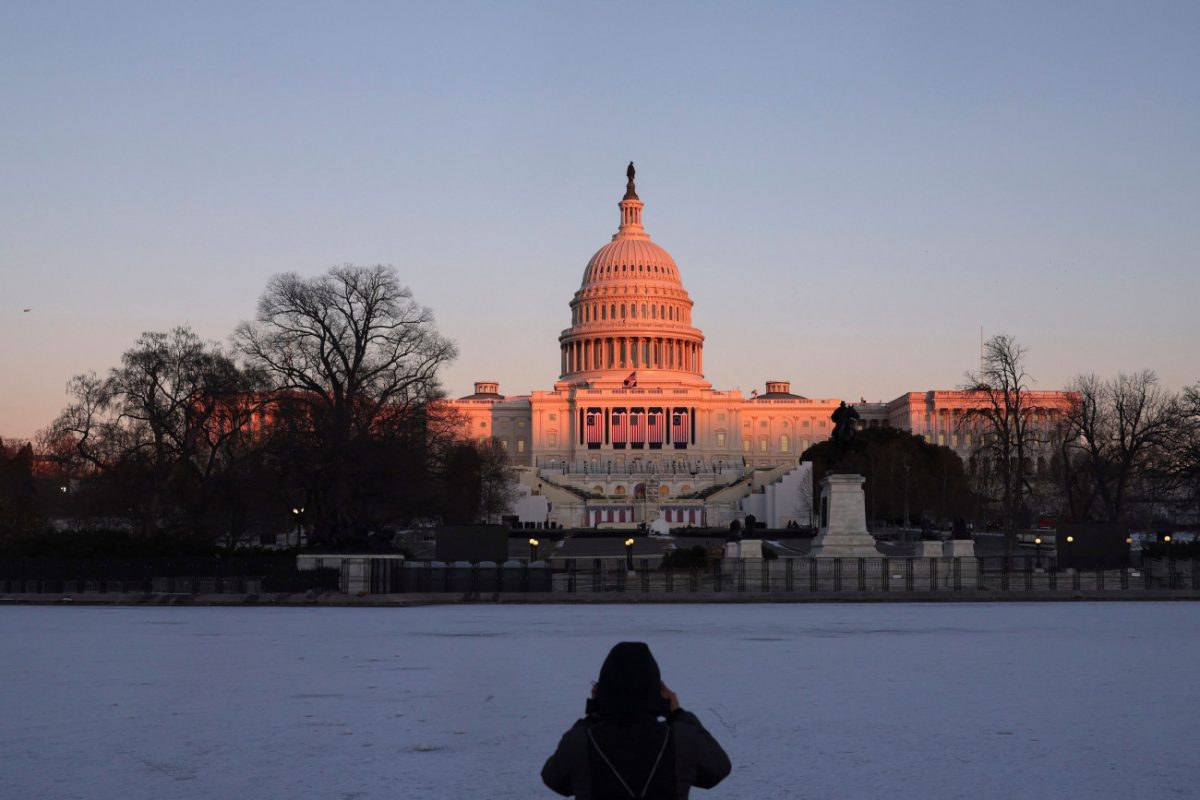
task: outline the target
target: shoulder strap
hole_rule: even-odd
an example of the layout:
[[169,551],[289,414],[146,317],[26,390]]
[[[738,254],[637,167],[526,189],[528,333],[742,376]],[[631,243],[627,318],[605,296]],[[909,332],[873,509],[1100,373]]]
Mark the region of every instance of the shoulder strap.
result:
[[601,748],[595,739],[589,727],[587,734],[589,739],[602,759],[631,798],[644,798],[661,762],[670,737],[670,726],[664,726],[665,730],[662,744],[641,793],[635,794]]

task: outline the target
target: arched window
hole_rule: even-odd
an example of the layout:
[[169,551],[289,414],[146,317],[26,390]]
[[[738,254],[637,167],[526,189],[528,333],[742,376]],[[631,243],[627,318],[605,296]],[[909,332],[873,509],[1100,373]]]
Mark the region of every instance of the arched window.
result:
[[616,303],[610,305],[610,318],[615,319],[617,318],[616,313]]
[[780,453],[790,453],[790,438],[788,434],[782,434],[780,437]]
[[626,308],[625,304],[621,304],[620,309],[620,313],[621,319],[625,319],[626,317]]
[[653,304],[650,308],[651,314],[651,318],[653,319],[657,319],[657,309]]
[[606,308],[603,306],[601,306],[601,319],[607,319]]
[[626,488],[622,485],[618,485],[615,489],[614,494],[617,496],[621,497],[625,496],[626,492]]
[[646,304],[643,303],[641,306],[641,315],[643,319],[646,317],[646,310],[647,312]]

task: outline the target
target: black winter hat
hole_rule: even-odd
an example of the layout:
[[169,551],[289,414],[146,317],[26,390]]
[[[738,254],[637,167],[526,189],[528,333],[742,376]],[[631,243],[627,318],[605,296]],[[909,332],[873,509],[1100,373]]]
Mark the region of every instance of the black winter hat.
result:
[[602,665],[596,687],[596,704],[600,713],[642,712],[654,712],[661,709],[663,702],[660,687],[661,676],[659,668],[647,644],[640,642],[620,642],[613,647]]

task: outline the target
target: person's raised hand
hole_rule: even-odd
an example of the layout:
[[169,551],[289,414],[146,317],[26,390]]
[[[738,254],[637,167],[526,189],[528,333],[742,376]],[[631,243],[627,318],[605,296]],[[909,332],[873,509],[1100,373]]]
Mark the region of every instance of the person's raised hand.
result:
[[668,701],[670,711],[676,711],[680,708],[677,696],[666,684],[660,681],[660,693],[663,698]]

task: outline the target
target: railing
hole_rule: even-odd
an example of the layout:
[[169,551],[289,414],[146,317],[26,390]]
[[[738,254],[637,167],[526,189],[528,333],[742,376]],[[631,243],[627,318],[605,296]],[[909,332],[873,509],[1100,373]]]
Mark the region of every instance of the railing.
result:
[[621,559],[566,559],[553,567],[544,563],[465,565],[428,563],[371,562],[370,593],[377,594],[414,592],[467,594],[512,592],[684,594],[688,593],[729,594],[863,593],[897,595],[912,593],[997,593],[1043,595],[1101,592],[1107,593],[1200,590],[1200,561],[1148,562],[1142,569],[1108,568],[1059,570],[1046,558],[1040,567],[1034,558],[875,558],[724,559],[704,569],[657,569],[650,560],[638,559],[631,571]]
[[368,591],[373,594],[428,593],[444,593],[471,594],[507,592],[550,592],[552,583],[552,571],[546,567],[525,563],[518,565],[475,565],[461,566],[427,562],[415,564],[377,559],[369,561]]
[[[669,461],[675,450],[633,450],[626,453],[629,462],[622,465],[609,465],[610,457],[606,454],[604,464],[593,465],[588,459],[561,460],[553,464],[542,462],[537,465],[539,478],[562,476],[607,477],[622,478],[628,476],[653,474],[664,478],[685,479],[717,479],[728,473],[744,476],[745,470],[740,463],[697,464]],[[768,469],[780,466],[794,466],[790,464],[782,465],[776,462],[756,469]],[[658,460],[664,460],[665,464],[655,466]],[[637,464],[632,463],[633,458],[639,459]]]
[[[567,559],[557,564],[517,562],[478,565],[404,562],[398,559],[368,559],[367,592],[372,595],[415,593],[470,595],[513,593],[574,594],[623,593],[666,596],[693,595],[799,595],[892,597],[896,599],[912,594],[1051,597],[1056,596],[1148,596],[1200,592],[1200,560],[1145,559],[1140,568],[1118,567],[1059,569],[1052,559],[1019,558],[843,558],[723,559],[701,569],[660,569],[650,559],[637,559],[631,571],[622,559]],[[0,594],[152,593],[157,594],[256,593],[278,591],[330,590],[331,576],[300,574],[306,585],[284,588],[280,576],[167,576],[141,577],[127,573],[120,576],[67,577],[29,572],[16,576],[0,574]]]
[[82,594],[227,594],[249,595],[262,593],[264,580],[261,576],[253,577],[239,576],[235,577],[168,577],[125,579],[101,578],[93,579],[29,578],[0,578],[0,594],[49,594],[67,596]]
[[220,558],[198,557],[164,558],[109,558],[84,559],[25,558],[0,561],[0,594],[256,594],[264,592],[302,592],[312,590],[336,590],[338,573],[335,569],[297,571],[294,558]]

